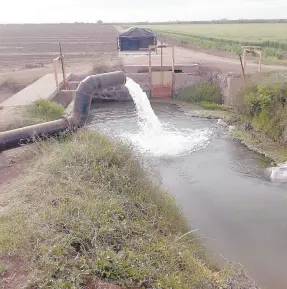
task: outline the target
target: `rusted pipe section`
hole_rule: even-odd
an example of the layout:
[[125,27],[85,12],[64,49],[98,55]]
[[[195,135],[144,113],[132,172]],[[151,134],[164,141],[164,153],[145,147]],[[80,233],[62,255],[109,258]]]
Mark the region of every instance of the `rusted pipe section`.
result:
[[74,103],[74,108],[71,116],[57,120],[13,130],[0,133],[0,152],[18,147],[24,144],[32,142],[40,138],[45,138],[51,136],[58,135],[63,132],[70,131],[74,131],[85,124],[89,115],[92,98],[94,93],[104,89],[120,86],[126,83],[126,78],[123,72],[119,71],[120,72],[114,72],[89,76],[82,81],[77,88]]

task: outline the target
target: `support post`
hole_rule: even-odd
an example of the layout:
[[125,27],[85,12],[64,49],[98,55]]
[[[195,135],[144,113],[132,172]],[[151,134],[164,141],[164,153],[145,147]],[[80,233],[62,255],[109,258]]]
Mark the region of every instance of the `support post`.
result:
[[164,76],[163,78],[164,75],[163,68],[163,44],[161,40],[161,84],[163,87],[163,83],[164,79],[163,80]]
[[151,47],[149,47],[149,85],[150,93],[150,97],[152,97],[152,85],[151,81],[152,82],[151,80],[152,76],[151,77],[152,72],[151,63]]
[[62,68],[63,82],[64,89],[67,89],[67,84],[66,75],[65,68],[64,57],[62,53],[61,43],[59,41],[60,53],[60,59]]
[[56,86],[58,89],[59,85],[58,79],[57,64],[58,60],[56,59],[54,59],[53,62],[53,67],[55,79]]
[[172,97],[173,99],[174,90],[175,74],[175,55],[174,46],[172,46]]
[[262,52],[260,51],[258,51],[259,57],[259,71],[261,74],[262,68]]

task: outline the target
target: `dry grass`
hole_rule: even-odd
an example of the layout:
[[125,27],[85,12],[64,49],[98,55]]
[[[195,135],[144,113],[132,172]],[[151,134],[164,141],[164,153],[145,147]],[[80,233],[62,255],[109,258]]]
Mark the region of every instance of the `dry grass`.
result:
[[16,256],[25,263],[29,288],[81,288],[93,279],[100,279],[127,287],[132,286],[148,288],[223,288],[221,275],[206,267],[205,252],[193,235],[188,233],[186,222],[170,196],[154,184],[142,168],[139,160],[122,144],[114,142],[99,134],[83,131],[71,136],[67,136],[59,141],[41,142],[36,147],[34,162],[29,171],[22,179],[6,188],[2,193],[9,195],[11,205],[10,209],[0,215],[0,256]]
[[105,73],[113,71],[123,71],[124,69],[124,67],[122,61],[119,59],[115,59],[113,60],[104,58],[100,58],[95,62],[93,63],[93,67],[91,73],[94,74],[98,74]]

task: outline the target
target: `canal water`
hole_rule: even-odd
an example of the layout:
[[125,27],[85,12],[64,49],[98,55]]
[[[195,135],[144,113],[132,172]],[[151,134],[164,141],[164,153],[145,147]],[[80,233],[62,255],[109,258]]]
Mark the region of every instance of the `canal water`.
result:
[[100,131],[112,137],[131,144],[135,152],[143,157],[146,166],[155,180],[173,195],[189,222],[191,229],[198,229],[197,234],[202,239],[202,243],[213,253],[215,258],[220,261],[221,255],[230,260],[241,263],[252,276],[263,288],[274,289],[287,289],[287,184],[271,182],[264,173],[266,165],[261,156],[249,150],[239,143],[230,139],[226,129],[218,125],[216,120],[210,120],[191,117],[174,104],[154,103],[150,109],[143,95],[135,84],[130,83],[131,94],[137,94],[138,100],[133,103],[94,103],[89,124],[90,129]]

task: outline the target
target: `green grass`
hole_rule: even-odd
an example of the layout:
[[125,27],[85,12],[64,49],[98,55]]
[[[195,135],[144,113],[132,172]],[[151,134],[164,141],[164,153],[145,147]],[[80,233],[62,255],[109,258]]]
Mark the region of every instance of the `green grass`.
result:
[[212,103],[214,102],[212,102],[203,101],[199,103],[203,108],[213,110],[219,110],[228,111],[229,109],[229,108],[222,104]]
[[213,48],[224,51],[239,53],[242,51],[242,46],[261,46],[263,49],[263,57],[269,61],[278,60],[282,61],[281,64],[285,64],[284,59],[286,57],[287,47],[287,35],[286,37],[287,24],[283,23],[270,24],[180,24],[158,25],[150,25],[147,27],[158,33],[159,36],[164,36],[178,41],[183,44],[191,44],[206,48]]
[[37,145],[33,162],[25,176],[1,191],[10,201],[10,208],[0,215],[0,256],[15,256],[24,262],[30,288],[82,288],[86,284],[100,279],[126,287],[133,286],[148,288],[222,288],[224,281],[222,276],[214,271],[214,267],[208,265],[205,251],[188,228],[186,221],[170,196],[151,181],[136,156],[120,143],[116,143],[101,135],[90,132],[79,132],[72,136],[68,136],[59,141],[41,142]]
[[27,107],[27,112],[34,118],[40,118],[46,121],[49,121],[58,119],[62,116],[64,112],[64,108],[61,105],[49,100],[43,99],[39,99],[37,100]]
[[206,102],[210,102],[220,104],[221,100],[220,91],[217,86],[210,82],[206,81],[207,82],[201,82],[192,86],[183,88],[182,90],[178,92],[178,94],[177,98],[181,100],[183,100],[195,102],[202,102],[202,101]]

